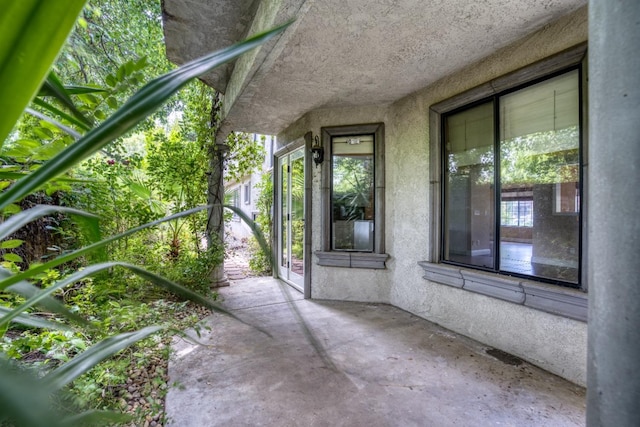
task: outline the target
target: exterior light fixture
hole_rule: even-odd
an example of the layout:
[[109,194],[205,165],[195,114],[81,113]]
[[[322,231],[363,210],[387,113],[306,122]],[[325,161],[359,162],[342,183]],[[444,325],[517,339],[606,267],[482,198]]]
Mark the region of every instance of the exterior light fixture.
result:
[[311,148],[311,150],[312,158],[316,166],[320,165],[323,162],[324,158],[324,149],[320,143],[320,141],[318,135],[316,135],[314,139],[314,144]]

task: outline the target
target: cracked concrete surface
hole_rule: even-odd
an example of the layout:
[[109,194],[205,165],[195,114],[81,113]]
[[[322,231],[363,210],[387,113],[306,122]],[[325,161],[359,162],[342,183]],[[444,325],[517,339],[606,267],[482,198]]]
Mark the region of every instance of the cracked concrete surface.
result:
[[175,351],[169,367],[171,387],[166,399],[167,415],[171,426],[486,426],[576,426],[585,424],[585,390],[525,362],[518,365],[505,363],[487,354],[487,347],[389,305],[306,300],[296,291],[273,278],[251,278],[235,282],[220,291],[224,306],[247,324],[225,315],[215,314],[204,320],[199,346],[176,337],[173,346]]

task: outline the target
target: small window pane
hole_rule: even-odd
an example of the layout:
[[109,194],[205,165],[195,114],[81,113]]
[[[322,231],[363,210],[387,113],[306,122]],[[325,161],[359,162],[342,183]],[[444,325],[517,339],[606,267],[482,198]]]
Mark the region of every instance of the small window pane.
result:
[[574,283],[578,282],[579,239],[580,229],[579,216],[580,196],[579,163],[579,97],[578,72],[574,71],[504,96],[499,99],[501,131],[500,145],[501,209],[500,270]]
[[532,210],[533,200],[507,200],[503,199],[501,202],[501,226],[512,227],[532,227],[533,223]]
[[[231,191],[230,196],[230,204],[236,208],[240,208],[240,187],[238,187]],[[232,220],[238,222],[240,221],[240,218],[238,214],[234,211],[232,215]]]
[[495,225],[494,206],[494,142],[493,103],[489,102],[465,111],[446,117],[444,125],[446,162],[445,166],[444,259],[450,261],[490,268],[494,269],[494,229]]
[[374,140],[373,135],[360,135],[344,137],[332,137],[332,250],[374,251],[374,244]]
[[249,180],[249,183],[244,185],[244,203],[246,204],[250,204],[251,202],[251,183]]

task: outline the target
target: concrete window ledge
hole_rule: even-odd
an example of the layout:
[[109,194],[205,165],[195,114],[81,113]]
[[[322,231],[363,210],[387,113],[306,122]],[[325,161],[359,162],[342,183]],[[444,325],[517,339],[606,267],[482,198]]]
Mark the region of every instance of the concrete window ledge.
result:
[[386,267],[385,263],[389,256],[388,254],[349,252],[329,252],[319,251],[314,253],[317,257],[317,265],[324,266],[355,268],[380,269],[385,269]]
[[587,318],[588,297],[585,292],[527,280],[490,273],[481,272],[450,265],[432,263],[425,261],[418,262],[425,272],[424,278],[430,281],[451,286],[518,304],[581,321],[586,322]]

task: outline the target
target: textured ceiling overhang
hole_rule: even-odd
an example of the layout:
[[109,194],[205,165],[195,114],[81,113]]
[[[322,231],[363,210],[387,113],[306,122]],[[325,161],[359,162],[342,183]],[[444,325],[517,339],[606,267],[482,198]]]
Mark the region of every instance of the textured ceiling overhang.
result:
[[398,0],[164,0],[163,7],[166,46],[169,59],[179,64],[239,41],[251,34],[262,31],[293,18],[295,22],[280,36],[234,62],[206,75],[203,80],[225,94],[224,106],[225,128],[229,130],[277,134],[308,111],[324,108],[389,104],[450,74],[533,32],[548,23],[585,5],[588,0],[487,0],[483,1],[443,0],[438,1]]

